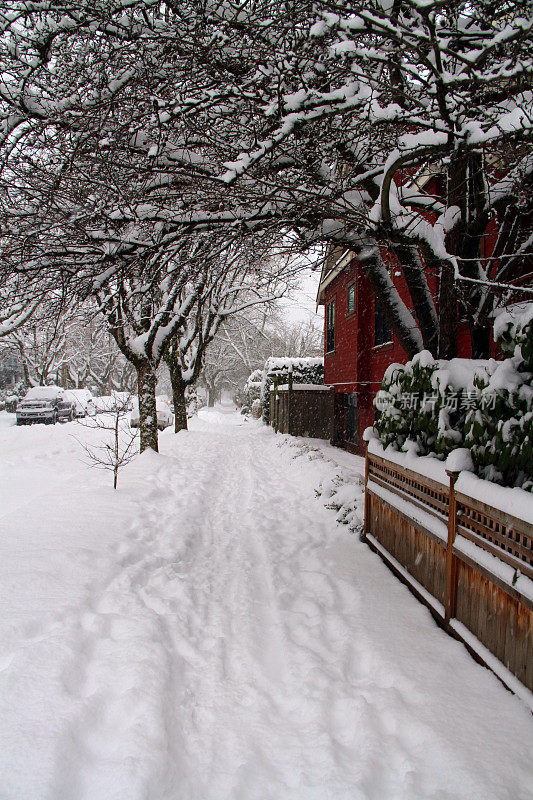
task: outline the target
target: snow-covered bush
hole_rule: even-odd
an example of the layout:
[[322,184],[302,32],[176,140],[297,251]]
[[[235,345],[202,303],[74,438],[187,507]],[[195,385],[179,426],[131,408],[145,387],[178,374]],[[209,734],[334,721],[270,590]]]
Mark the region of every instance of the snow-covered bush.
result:
[[256,399],[260,399],[261,395],[261,389],[263,377],[263,371],[259,369],[252,371],[244,386],[242,401],[251,407]]
[[515,305],[509,309],[502,310],[495,315],[494,336],[502,351],[510,356],[520,355],[524,363],[524,368],[519,371],[533,371],[533,302],[528,302]]
[[252,416],[257,419],[261,416],[261,400],[262,399],[258,398],[253,401],[251,408],[252,412]]
[[287,376],[289,371],[292,371],[294,384],[309,384],[324,385],[324,362],[322,357],[296,358],[282,357],[284,358],[270,357],[266,362],[262,372],[261,395],[263,413],[262,414],[263,421],[268,425],[270,421],[270,391],[275,375],[280,377]]
[[480,391],[476,384],[480,376],[484,376],[496,365],[496,361],[453,359],[449,361],[435,360],[428,351],[423,351],[405,365],[393,364],[387,370],[375,402],[380,415],[375,424],[375,429],[384,446],[392,445],[398,449],[411,449],[420,455],[435,454],[443,459],[454,449],[461,446],[464,440],[464,426],[469,409],[480,405]]
[[6,403],[15,404],[20,399],[24,397],[29,387],[27,385],[24,381],[19,381],[13,386],[7,387],[3,389],[0,389],[0,410],[5,409]]
[[457,359],[447,361],[434,359],[429,352],[423,351],[405,365],[393,364],[387,370],[375,403],[380,414],[373,429],[385,447],[390,445],[399,450],[411,450],[420,456],[434,455],[443,461],[455,449],[467,447],[470,451],[475,472],[483,478],[508,486],[516,486],[533,491],[533,303],[502,312],[496,319],[495,336],[502,351],[509,356],[501,361]]
[[341,475],[337,475],[333,478],[322,482],[316,492],[317,497],[321,497],[326,508],[333,510],[337,512],[336,518],[337,522],[346,525],[351,532],[361,532],[363,527],[364,511],[364,488],[362,480],[354,481],[353,478],[347,479]]
[[470,448],[476,471],[480,476],[506,486],[517,486],[533,492],[533,303],[519,305],[498,315],[494,326],[495,336],[503,352],[510,356],[497,364],[492,373],[478,379],[477,383],[483,397],[492,397],[492,403],[470,410],[465,421],[465,445]]

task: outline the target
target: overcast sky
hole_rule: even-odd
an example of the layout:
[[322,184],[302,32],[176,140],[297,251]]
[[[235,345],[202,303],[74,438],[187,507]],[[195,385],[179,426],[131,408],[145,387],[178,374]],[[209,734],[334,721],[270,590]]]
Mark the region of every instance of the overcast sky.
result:
[[323,307],[319,307],[318,314],[315,312],[316,306],[316,298],[320,276],[320,268],[318,267],[313,271],[306,272],[302,278],[300,289],[292,294],[291,298],[285,298],[279,302],[287,318],[291,322],[307,322],[310,318],[313,319],[318,327],[322,328],[323,312]]

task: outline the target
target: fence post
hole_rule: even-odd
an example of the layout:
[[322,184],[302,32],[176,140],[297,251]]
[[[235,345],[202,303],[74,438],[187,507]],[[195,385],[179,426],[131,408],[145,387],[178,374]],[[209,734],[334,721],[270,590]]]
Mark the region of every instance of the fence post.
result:
[[366,538],[366,534],[370,532],[370,498],[367,487],[369,472],[369,443],[365,441],[365,481],[364,485],[365,489],[364,506],[364,517],[363,530],[360,538],[363,542]]
[[455,491],[455,486],[459,473],[458,471],[445,470],[450,479],[449,494],[449,507],[448,534],[446,556],[446,586],[445,609],[445,622],[447,623],[455,616],[456,610],[457,580],[457,560],[453,553],[453,548],[455,540],[457,528],[457,507]]

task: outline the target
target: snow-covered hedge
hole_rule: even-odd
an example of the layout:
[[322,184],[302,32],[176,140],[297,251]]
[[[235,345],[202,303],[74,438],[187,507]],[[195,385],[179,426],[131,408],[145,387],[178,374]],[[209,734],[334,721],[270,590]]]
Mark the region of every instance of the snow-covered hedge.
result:
[[506,486],[518,486],[533,492],[533,303],[527,303],[501,313],[496,318],[494,329],[495,337],[507,358],[500,362],[494,372],[478,381],[482,396],[495,395],[494,407],[489,410],[483,408],[470,412],[466,419],[465,444],[470,448],[477,473],[483,477]]
[[243,400],[247,405],[251,407],[254,401],[261,398],[261,390],[263,378],[263,371],[259,369],[252,371],[244,386],[243,395],[244,395]]
[[394,449],[414,452],[422,456],[432,454],[443,460],[455,449],[468,448],[471,454],[475,472],[482,477],[506,486],[517,486],[533,492],[533,304],[529,303],[498,314],[495,325],[495,336],[506,357],[502,361],[455,359],[448,361],[436,360],[425,350],[405,365],[394,364],[388,368],[375,402],[381,413],[373,429],[385,447],[392,445]]
[[261,396],[263,411],[262,418],[267,425],[270,420],[270,388],[276,375],[283,376],[292,370],[293,384],[307,384],[324,385],[324,361],[322,357],[292,358],[287,357],[279,358],[271,357],[266,362],[262,374]]

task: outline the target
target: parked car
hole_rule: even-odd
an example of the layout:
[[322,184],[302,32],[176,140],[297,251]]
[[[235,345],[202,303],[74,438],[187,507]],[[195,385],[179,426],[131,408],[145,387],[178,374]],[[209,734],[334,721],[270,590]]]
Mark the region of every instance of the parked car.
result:
[[97,409],[92,393],[87,389],[70,389],[65,392],[68,397],[75,403],[75,416],[78,418],[82,418],[86,416],[95,416]]
[[132,399],[129,392],[121,392],[115,391],[110,395],[94,397],[93,399],[97,413],[108,412],[116,411],[118,407],[121,410],[128,411],[132,409]]
[[39,386],[30,388],[23,399],[17,404],[16,413],[17,425],[37,423],[54,424],[59,421],[72,421],[75,417],[75,402],[67,397],[66,391],[60,387],[53,385],[51,386]]
[[[174,420],[167,397],[157,396],[156,401],[157,426],[160,431],[172,425]],[[133,405],[130,417],[130,426],[134,428],[139,427],[139,413],[138,400],[135,398],[132,405]]]

